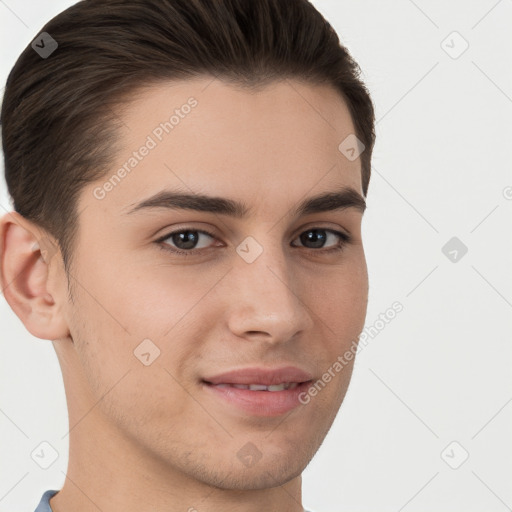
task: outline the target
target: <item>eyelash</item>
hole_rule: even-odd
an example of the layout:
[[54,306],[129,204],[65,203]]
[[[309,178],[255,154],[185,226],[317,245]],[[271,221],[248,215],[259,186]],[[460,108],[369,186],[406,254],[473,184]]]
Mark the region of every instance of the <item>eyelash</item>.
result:
[[[216,238],[214,234],[205,230],[186,228],[182,228],[182,229],[175,231],[169,233],[155,241],[158,247],[163,250],[179,256],[187,257],[196,255],[202,251],[202,249],[191,249],[186,251],[179,249],[171,248],[165,241],[172,237],[174,235],[186,232],[192,232],[205,234],[214,239]],[[301,234],[316,230],[325,231],[337,235],[341,240],[336,246],[328,249],[318,249],[304,248],[307,250],[315,252],[321,252],[329,254],[339,252],[345,249],[345,246],[352,242],[352,237],[345,233],[327,228],[317,227],[312,227],[301,233]],[[202,248],[207,250],[208,248]]]

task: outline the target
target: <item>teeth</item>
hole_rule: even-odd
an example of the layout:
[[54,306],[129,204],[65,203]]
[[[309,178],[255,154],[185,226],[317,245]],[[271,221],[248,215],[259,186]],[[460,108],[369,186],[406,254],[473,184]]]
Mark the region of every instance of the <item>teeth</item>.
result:
[[268,391],[281,391],[287,389],[288,385],[287,383],[283,383],[281,384],[268,386]]
[[249,385],[249,389],[253,391],[260,391],[267,390],[267,386],[263,385],[255,384],[251,385]]
[[219,388],[224,388],[233,387],[239,389],[249,390],[254,391],[271,391],[269,392],[277,391],[281,391],[291,389],[295,389],[298,385],[297,381],[293,383],[283,383],[275,385],[269,385],[269,386],[258,384],[224,384],[220,384],[214,385]]

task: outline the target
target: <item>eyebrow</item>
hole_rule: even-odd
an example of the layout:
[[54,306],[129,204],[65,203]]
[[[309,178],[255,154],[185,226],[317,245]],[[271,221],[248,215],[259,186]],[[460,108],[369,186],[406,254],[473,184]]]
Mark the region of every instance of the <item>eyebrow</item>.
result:
[[[164,190],[134,205],[126,214],[132,214],[136,212],[161,208],[172,209],[184,209],[225,215],[240,219],[246,218],[250,214],[251,210],[245,203],[231,199],[194,193],[186,193],[169,190]],[[324,193],[304,200],[292,211],[292,215],[299,216],[330,211],[343,210],[351,208],[356,210],[363,214],[366,208],[366,201],[354,188],[344,187],[336,191]]]

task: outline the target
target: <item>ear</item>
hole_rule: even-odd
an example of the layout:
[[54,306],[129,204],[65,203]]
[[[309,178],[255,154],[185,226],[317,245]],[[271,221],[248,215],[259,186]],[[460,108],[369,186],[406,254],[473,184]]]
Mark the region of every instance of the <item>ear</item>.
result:
[[67,295],[61,292],[65,287],[61,284],[65,274],[62,269],[53,268],[50,274],[50,266],[57,267],[60,261],[58,246],[54,239],[43,230],[14,211],[0,217],[0,283],[3,295],[12,309],[32,335],[41,339],[54,340],[68,336],[69,332],[63,312]]

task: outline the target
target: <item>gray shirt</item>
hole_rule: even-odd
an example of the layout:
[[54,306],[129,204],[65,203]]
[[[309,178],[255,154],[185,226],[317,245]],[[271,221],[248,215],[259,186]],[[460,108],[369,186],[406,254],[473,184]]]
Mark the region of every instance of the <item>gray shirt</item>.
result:
[[50,498],[54,496],[58,491],[59,490],[48,490],[43,494],[39,504],[36,509],[35,512],[53,512],[50,506],[49,502]]

